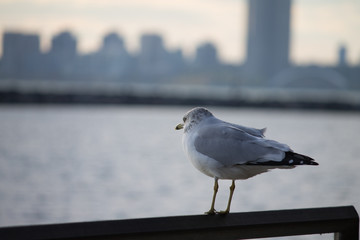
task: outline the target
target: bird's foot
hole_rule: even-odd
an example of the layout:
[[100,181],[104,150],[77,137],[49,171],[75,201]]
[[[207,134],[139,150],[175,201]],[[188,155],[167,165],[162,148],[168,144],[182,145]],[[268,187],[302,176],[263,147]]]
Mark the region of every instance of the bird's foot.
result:
[[207,215],[214,215],[218,212],[214,209],[210,209],[210,210],[204,213]]
[[224,210],[226,211],[222,211],[218,212],[218,214],[223,215],[225,215],[229,213],[229,210]]

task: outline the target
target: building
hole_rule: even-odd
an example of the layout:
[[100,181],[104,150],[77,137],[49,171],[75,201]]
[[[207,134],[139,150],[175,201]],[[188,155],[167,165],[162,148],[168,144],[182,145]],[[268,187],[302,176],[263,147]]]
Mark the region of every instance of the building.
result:
[[65,78],[69,77],[73,74],[77,57],[77,41],[73,34],[67,31],[65,31],[53,36],[52,41],[51,48],[47,55],[47,67],[46,71],[48,72],[49,76],[56,78],[60,77],[61,78]]
[[168,76],[177,73],[182,70],[184,66],[184,61],[183,56],[181,50],[173,50],[168,51],[165,47],[161,35],[155,34],[145,34],[141,36],[141,45],[140,52],[138,56],[138,68],[141,74],[148,76],[146,77],[153,76]]
[[117,78],[126,75],[131,69],[131,59],[129,54],[126,49],[124,40],[122,36],[120,36],[116,33],[113,32],[106,35],[103,39],[103,43],[101,47],[96,55],[98,61],[97,62],[98,73],[105,77],[110,78]]
[[341,67],[346,67],[348,65],[347,62],[347,50],[345,46],[343,45],[342,44],[339,48],[338,53],[338,66]]
[[210,68],[218,65],[219,63],[218,57],[217,50],[214,44],[210,43],[209,41],[198,46],[196,50],[196,53],[194,65],[197,67],[204,68]]
[[77,54],[77,43],[76,38],[69,32],[67,31],[59,33],[52,38],[52,43],[50,51],[50,54],[54,54],[55,55],[63,61],[64,61],[75,58]]
[[162,36],[155,34],[145,34],[141,36],[140,42],[141,40],[140,52],[138,58],[139,69],[141,73],[146,74],[155,75],[159,75],[165,73],[167,69],[167,61],[166,63],[167,52],[164,46]]
[[125,50],[124,42],[123,38],[116,33],[112,32],[104,36],[103,41],[103,43],[101,49],[98,51],[105,55],[110,56],[116,56],[127,55],[126,48]]
[[1,70],[2,75],[6,77],[26,78],[30,78],[34,77],[41,66],[41,62],[40,43],[39,36],[35,34],[28,34],[11,32],[7,32],[3,34],[3,52]]
[[289,66],[290,19],[291,0],[249,0],[248,28],[247,49],[247,56],[245,64],[246,70],[252,78],[258,79],[267,80]]

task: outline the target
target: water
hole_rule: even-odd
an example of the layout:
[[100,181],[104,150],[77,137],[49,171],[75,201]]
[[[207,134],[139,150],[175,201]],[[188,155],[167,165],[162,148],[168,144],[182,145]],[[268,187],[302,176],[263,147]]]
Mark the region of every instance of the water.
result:
[[[209,208],[212,195],[213,180],[197,171],[185,157],[181,144],[181,132],[173,129],[181,120],[188,107],[154,107],[138,106],[134,107],[120,106],[103,107],[95,106],[2,106],[0,108],[0,226],[117,219],[179,215],[201,214]],[[358,171],[360,142],[357,137],[360,132],[360,113],[265,110],[226,108],[211,108],[215,115],[225,120],[259,128],[268,127],[267,137],[289,144],[294,150],[314,157],[320,166],[301,166],[292,170],[274,170],[245,181],[237,181],[232,207],[232,211],[252,211],[349,205],[354,205],[360,211],[360,175]],[[230,181],[221,181],[216,206],[219,210],[226,207]]]

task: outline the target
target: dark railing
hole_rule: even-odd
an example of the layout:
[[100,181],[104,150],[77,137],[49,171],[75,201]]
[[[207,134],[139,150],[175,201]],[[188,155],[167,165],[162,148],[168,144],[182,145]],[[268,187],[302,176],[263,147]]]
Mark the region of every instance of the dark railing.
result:
[[220,239],[224,240],[231,239],[244,239],[313,234],[334,233],[334,239],[349,240],[354,240],[359,239],[359,217],[353,205],[352,206],[336,207],[305,209],[271,211],[236,213],[231,213],[225,216],[221,215],[208,216],[204,215],[167,217],[89,222],[54,224],[29,226],[7,227],[0,228],[0,239],[90,239],[154,239],[158,240],[162,239],[166,240],[181,239],[207,239],[205,240]]

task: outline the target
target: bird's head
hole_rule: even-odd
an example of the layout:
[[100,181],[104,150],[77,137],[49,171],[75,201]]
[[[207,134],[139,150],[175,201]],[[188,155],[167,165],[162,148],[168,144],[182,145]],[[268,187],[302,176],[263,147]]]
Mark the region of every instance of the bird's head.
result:
[[210,111],[205,108],[201,107],[197,107],[192,109],[185,114],[183,118],[183,123],[178,124],[175,129],[178,130],[183,129],[184,127],[184,132],[186,132],[190,129],[198,124],[205,119],[209,117],[213,116],[213,115]]

